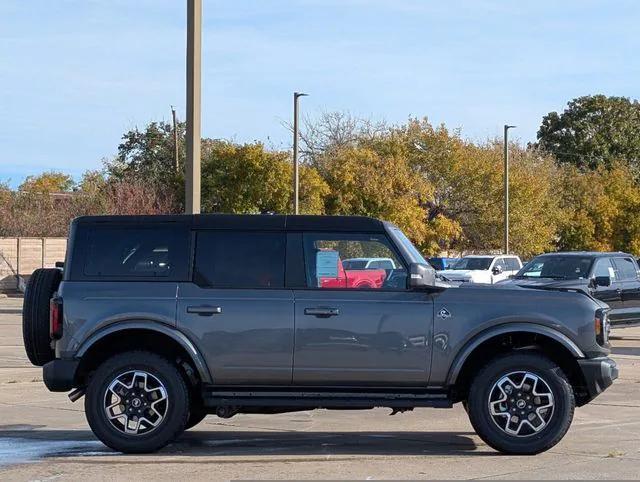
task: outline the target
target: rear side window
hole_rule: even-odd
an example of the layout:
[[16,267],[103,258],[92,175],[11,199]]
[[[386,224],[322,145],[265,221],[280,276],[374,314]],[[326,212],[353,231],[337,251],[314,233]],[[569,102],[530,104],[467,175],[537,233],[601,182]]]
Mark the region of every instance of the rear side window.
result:
[[175,227],[161,227],[135,228],[128,226],[121,227],[95,227],[88,232],[88,244],[89,248],[86,253],[83,274],[88,277],[100,277],[121,279],[138,278],[158,278],[164,280],[174,280],[183,277],[186,272],[188,251],[187,232]]
[[632,280],[637,278],[637,273],[635,264],[633,260],[630,258],[615,257],[613,261],[617,269],[619,278],[621,280]]
[[197,232],[196,251],[194,273],[194,282],[200,286],[215,288],[283,288],[285,277],[285,250],[286,238],[283,233],[256,232],[208,231]]

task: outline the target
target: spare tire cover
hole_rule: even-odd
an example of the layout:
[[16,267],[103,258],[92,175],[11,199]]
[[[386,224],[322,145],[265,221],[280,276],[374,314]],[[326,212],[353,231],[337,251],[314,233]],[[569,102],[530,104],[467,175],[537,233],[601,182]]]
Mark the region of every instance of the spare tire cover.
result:
[[35,271],[31,276],[26,287],[23,306],[23,337],[26,353],[31,363],[37,366],[41,366],[54,359],[55,355],[51,345],[49,321],[50,301],[57,289],[62,278],[62,272],[58,269],[43,268]]

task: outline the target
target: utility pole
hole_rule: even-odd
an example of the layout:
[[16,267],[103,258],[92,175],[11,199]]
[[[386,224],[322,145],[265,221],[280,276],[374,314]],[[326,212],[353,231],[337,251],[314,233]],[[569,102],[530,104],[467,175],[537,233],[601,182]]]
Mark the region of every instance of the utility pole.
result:
[[176,111],[173,105],[172,107],[171,105],[173,123],[174,153],[174,162],[175,166],[176,174],[179,174],[179,152],[178,139],[177,124]]
[[201,39],[202,17],[202,0],[187,0],[187,44],[186,79],[187,83],[186,94],[186,152],[185,175],[185,210],[187,214],[199,214],[201,209],[201,170],[200,166],[201,150]]
[[504,124],[504,129],[504,243],[503,248],[504,254],[509,254],[509,160],[508,137],[508,133],[509,129],[517,127],[516,126]]
[[293,200],[293,210],[295,215],[299,214],[299,176],[298,153],[298,146],[299,114],[298,101],[299,97],[305,96],[309,95],[304,93],[294,92],[294,110],[293,133],[293,189],[294,193]]

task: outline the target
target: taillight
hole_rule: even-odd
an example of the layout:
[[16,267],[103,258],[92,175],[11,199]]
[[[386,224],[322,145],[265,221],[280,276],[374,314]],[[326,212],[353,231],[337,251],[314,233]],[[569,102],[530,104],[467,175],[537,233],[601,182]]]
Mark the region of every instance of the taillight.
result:
[[61,339],[63,332],[62,300],[59,298],[52,298],[50,301],[50,315],[49,319],[50,325],[50,337],[53,339]]

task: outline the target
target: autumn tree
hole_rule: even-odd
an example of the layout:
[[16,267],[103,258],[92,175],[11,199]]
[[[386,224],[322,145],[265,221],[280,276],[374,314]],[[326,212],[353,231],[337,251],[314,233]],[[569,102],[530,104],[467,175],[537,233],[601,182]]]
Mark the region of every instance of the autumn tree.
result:
[[[226,141],[211,141],[202,160],[202,194],[203,208],[204,212],[260,213],[264,212],[287,213],[291,211],[292,201],[292,165],[289,153],[280,151],[269,151],[260,143],[238,144]],[[327,186],[314,169],[308,166],[302,166],[300,172],[300,200],[302,213],[322,214],[324,210],[323,196],[327,193]]]
[[601,166],[591,171],[584,171],[572,166],[565,166],[562,173],[561,202],[565,215],[558,231],[558,247],[563,250],[588,250],[607,251],[620,250],[640,254],[640,225],[637,214],[640,210],[640,187],[634,182],[629,166],[615,161],[609,169]]
[[18,189],[23,192],[38,193],[57,193],[70,191],[74,186],[74,181],[72,176],[58,171],[48,171],[36,176],[27,176],[25,180],[21,183]]

